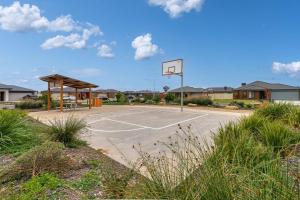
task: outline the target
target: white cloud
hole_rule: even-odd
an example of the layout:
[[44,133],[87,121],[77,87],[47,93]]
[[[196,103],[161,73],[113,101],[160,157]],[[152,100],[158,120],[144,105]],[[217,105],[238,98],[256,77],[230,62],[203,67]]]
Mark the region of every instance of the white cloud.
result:
[[104,44],[100,45],[97,49],[98,50],[97,54],[99,57],[108,58],[114,58],[115,56],[112,50],[112,47],[106,44]]
[[187,13],[193,10],[200,10],[204,2],[204,0],[150,0],[148,1],[150,5],[159,6],[163,8],[165,12],[169,14],[170,17],[175,18],[181,16],[182,13]]
[[84,76],[88,77],[92,77],[101,75],[101,70],[97,68],[84,68],[80,69],[75,69],[71,71],[76,75]]
[[47,39],[41,46],[44,49],[50,49],[64,47],[74,49],[81,49],[86,48],[87,44],[87,42],[91,36],[95,36],[101,34],[102,34],[98,26],[90,25],[91,26],[87,29],[84,29],[81,35],[77,33],[72,33],[66,36],[60,35]]
[[135,55],[135,60],[140,60],[149,58],[153,56],[159,52],[159,49],[157,45],[152,43],[152,35],[148,33],[146,35],[142,35],[135,38],[132,42],[132,46],[135,50],[136,48]]
[[300,61],[296,61],[296,62],[287,63],[273,62],[273,64],[272,68],[275,73],[286,73],[292,76],[296,75],[299,71],[300,73]]
[[72,31],[77,28],[77,23],[72,19],[70,15],[65,16],[61,16],[50,22],[46,17],[42,16],[39,7],[34,5],[26,4],[21,5],[20,2],[16,1],[8,7],[0,6],[0,27],[4,30],[15,32],[36,31],[45,31],[43,30],[52,31],[63,31],[68,32]]

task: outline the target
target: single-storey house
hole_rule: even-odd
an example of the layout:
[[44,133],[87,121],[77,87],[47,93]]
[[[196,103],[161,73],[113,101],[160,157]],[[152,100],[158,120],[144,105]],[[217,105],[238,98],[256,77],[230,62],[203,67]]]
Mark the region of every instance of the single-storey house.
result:
[[98,98],[105,99],[116,100],[116,94],[120,91],[113,89],[98,89],[100,90],[95,90],[94,92]]
[[277,83],[269,83],[261,81],[256,81],[248,84],[242,83],[241,87],[235,89],[234,92],[234,99],[244,99],[263,100],[277,100],[292,101],[296,101],[300,100],[300,88],[295,86],[293,86]]
[[225,87],[210,87],[205,89],[204,93],[206,93],[207,97],[213,100],[216,99],[233,99],[233,92],[235,90],[231,87],[223,86]]
[[123,94],[127,96],[130,99],[140,98],[141,99],[148,97],[152,97],[154,95],[158,95],[161,93],[157,91],[145,90],[140,90],[138,91],[124,91]]
[[190,100],[191,99],[203,98],[207,98],[207,96],[204,92],[204,89],[202,88],[197,88],[188,86],[184,86],[183,88],[178,88],[168,91],[168,93],[173,93],[177,99],[181,97],[181,93],[182,89],[183,89],[184,97],[184,99]]
[[38,93],[37,92],[31,89],[21,87],[13,85],[9,85],[1,84],[0,82],[0,102],[18,101],[19,101],[26,97],[30,96],[34,96]]

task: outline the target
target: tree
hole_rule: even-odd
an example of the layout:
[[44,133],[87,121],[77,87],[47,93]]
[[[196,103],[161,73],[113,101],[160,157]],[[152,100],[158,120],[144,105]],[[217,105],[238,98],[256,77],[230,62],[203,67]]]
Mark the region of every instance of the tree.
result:
[[165,100],[167,103],[172,102],[174,101],[176,97],[175,96],[173,93],[169,93],[165,96]]
[[170,87],[166,85],[166,86],[163,87],[164,92],[167,92],[170,88]]

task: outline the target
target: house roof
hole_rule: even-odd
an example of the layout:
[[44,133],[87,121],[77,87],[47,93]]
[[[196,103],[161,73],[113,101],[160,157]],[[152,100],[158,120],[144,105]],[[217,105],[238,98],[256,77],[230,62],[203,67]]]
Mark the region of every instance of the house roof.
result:
[[259,91],[267,89],[272,90],[299,90],[300,88],[298,87],[288,85],[277,83],[269,83],[261,81],[255,81],[251,83],[250,83],[235,89],[236,90],[254,90]]
[[160,93],[159,91],[144,90],[141,90],[137,91],[125,91],[122,93],[129,94],[147,94]]
[[[65,94],[66,93],[75,93],[76,89],[74,88],[69,87],[65,87],[63,89]],[[59,93],[60,92],[60,88],[51,88],[51,92],[55,93]],[[81,92],[89,92],[89,89],[79,89],[76,91]],[[47,92],[47,90],[46,90],[42,92]]]
[[0,82],[0,89],[7,89],[12,92],[35,92],[34,90],[18,86],[14,85],[9,85],[1,84]]
[[95,92],[104,93],[117,93],[120,91],[113,89],[99,89],[94,91],[97,91]]
[[[183,92],[196,93],[200,92],[204,92],[204,89],[202,88],[196,88],[188,86],[184,86],[182,89],[183,89]],[[177,88],[169,91],[167,92],[176,93],[180,93],[181,91],[181,87],[179,88]]]
[[234,88],[225,86],[223,87],[210,87],[205,89],[206,92],[233,92]]
[[65,76],[57,74],[51,74],[53,75],[43,76],[45,77],[40,77],[40,80],[47,82],[53,82],[55,83],[61,81],[59,80],[63,80],[63,85],[70,87],[81,89],[86,88],[97,88],[98,86],[94,84],[79,80]]

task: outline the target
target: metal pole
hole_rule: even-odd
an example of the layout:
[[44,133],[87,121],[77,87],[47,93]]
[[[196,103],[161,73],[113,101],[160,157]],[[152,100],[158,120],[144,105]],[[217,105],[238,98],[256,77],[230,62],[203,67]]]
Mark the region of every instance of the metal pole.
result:
[[183,94],[183,71],[181,74],[181,112],[183,112],[183,97],[184,99]]

